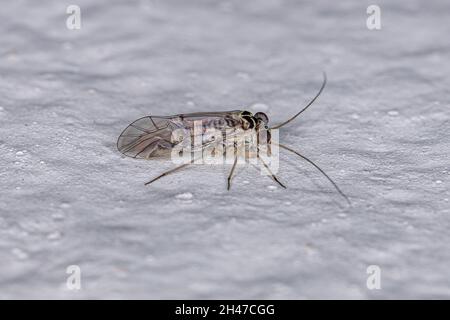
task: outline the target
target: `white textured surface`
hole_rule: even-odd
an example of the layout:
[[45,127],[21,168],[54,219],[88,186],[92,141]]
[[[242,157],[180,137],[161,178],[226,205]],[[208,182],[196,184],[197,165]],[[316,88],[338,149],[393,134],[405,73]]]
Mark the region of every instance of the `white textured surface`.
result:
[[[373,2],[347,1],[343,3],[283,1],[73,1],[82,8],[82,29],[74,32],[65,28],[65,1],[8,1],[1,4],[0,22],[0,298],[419,298],[450,297],[450,221],[449,217],[450,85],[448,1],[381,1],[382,31],[366,30],[366,7]],[[129,122],[144,115],[230,109],[250,106],[266,112],[276,122],[286,118],[313,96],[320,84],[322,69],[328,72],[329,84],[316,104],[298,120],[281,131],[281,140],[317,161],[352,199],[353,207],[348,209],[325,180],[306,164],[290,156],[283,157],[279,175],[289,189],[269,188],[273,183],[253,170],[240,170],[230,193],[226,191],[225,179],[228,168],[191,168],[144,188],[143,183],[172,165],[158,161],[139,161],[123,157],[115,150],[116,137]],[[73,292],[65,290],[66,266],[77,263],[82,269],[82,291]],[[375,264],[382,268],[382,290],[370,291],[366,288],[366,266]]]

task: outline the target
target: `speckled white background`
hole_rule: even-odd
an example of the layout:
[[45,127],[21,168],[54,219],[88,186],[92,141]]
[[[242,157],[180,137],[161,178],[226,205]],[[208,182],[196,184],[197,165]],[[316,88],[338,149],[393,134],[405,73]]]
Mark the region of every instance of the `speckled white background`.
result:
[[[373,1],[295,1],[291,0],[205,1],[52,1],[8,1],[1,4],[0,17],[0,298],[425,298],[450,297],[450,221],[449,217],[450,85],[449,1],[378,1],[382,11],[382,30],[370,32],[366,27],[366,8]],[[281,131],[281,141],[294,147],[320,164],[350,197],[354,205],[349,209],[323,178],[299,159],[286,155],[281,158],[280,178],[289,186],[287,190],[272,187],[273,183],[250,168],[239,170],[231,191],[227,193],[225,179],[229,168],[195,167],[168,177],[146,188],[143,183],[172,165],[162,161],[140,161],[126,158],[116,151],[115,142],[122,129],[135,118],[150,114],[157,115],[242,108],[264,109],[275,123],[294,113],[314,95],[320,85],[322,69],[328,73],[329,83],[317,103],[297,120]],[[65,289],[67,265],[78,264],[82,271],[82,289],[76,292]],[[66,29],[66,6],[75,3],[82,9],[82,30],[73,31]],[[382,271],[381,290],[366,289],[367,265],[379,265]]]

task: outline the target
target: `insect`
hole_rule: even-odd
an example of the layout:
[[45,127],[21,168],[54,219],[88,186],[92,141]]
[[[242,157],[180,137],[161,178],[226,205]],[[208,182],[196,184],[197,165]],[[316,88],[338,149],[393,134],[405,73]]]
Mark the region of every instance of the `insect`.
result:
[[[172,153],[175,148],[187,143],[195,149],[191,142],[198,135],[204,135],[207,130],[212,128],[223,133],[222,139],[209,136],[206,140],[203,136],[198,149],[214,148],[222,144],[226,153],[232,147],[236,150],[235,138],[247,132],[259,134],[265,132],[269,146],[273,144],[285,150],[298,156],[316,168],[332,185],[341,196],[350,204],[349,198],[345,195],[333,180],[317,165],[311,160],[290,147],[271,140],[271,130],[280,128],[288,124],[310,107],[321,94],[327,82],[327,74],[323,73],[323,82],[318,92],[311,101],[296,114],[280,124],[269,127],[269,117],[261,111],[254,114],[248,111],[239,110],[220,112],[204,112],[174,115],[170,116],[148,116],[138,119],[130,124],[120,135],[117,142],[117,147],[120,152],[127,156],[135,158],[150,159],[160,157],[166,157]],[[195,162],[195,158],[190,161],[182,164],[157,176],[144,185],[150,184],[167,175],[180,170]],[[257,150],[256,156],[262,163],[272,179],[285,189],[287,187],[271,172],[269,167],[258,154],[259,150],[258,144],[252,143],[252,147]],[[227,187],[229,191],[239,154],[234,151],[234,161],[227,179]],[[200,130],[194,131],[195,123],[201,121]],[[174,132],[180,132],[179,137],[174,137]]]

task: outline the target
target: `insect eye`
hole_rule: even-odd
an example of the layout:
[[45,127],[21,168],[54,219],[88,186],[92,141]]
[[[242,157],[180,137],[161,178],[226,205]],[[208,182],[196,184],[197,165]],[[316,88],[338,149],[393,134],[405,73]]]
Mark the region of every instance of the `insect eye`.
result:
[[261,121],[266,125],[268,124],[269,120],[268,116],[264,113],[262,112],[258,112],[253,116],[257,119]]
[[249,116],[244,116],[243,118],[245,122],[244,122],[247,129],[249,128],[251,129],[255,127],[255,122],[253,118]]

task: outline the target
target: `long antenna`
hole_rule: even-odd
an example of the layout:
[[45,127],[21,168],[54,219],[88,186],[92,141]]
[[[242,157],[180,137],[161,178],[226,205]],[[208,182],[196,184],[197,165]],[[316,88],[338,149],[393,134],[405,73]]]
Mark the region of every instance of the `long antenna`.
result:
[[351,203],[348,197],[344,194],[333,180],[317,165],[311,160],[306,157],[302,155],[298,152],[284,145],[278,143],[272,142],[273,143],[284,149],[289,151],[297,155],[312,165],[324,175],[334,187],[341,196],[345,198],[348,204],[351,205]]
[[323,72],[323,82],[321,87],[319,91],[313,99],[301,110],[295,115],[291,118],[280,124],[270,128],[271,129],[277,129],[287,124],[293,120],[303,112],[314,103],[315,100],[319,97],[323,90],[327,82],[327,77],[325,72]]

